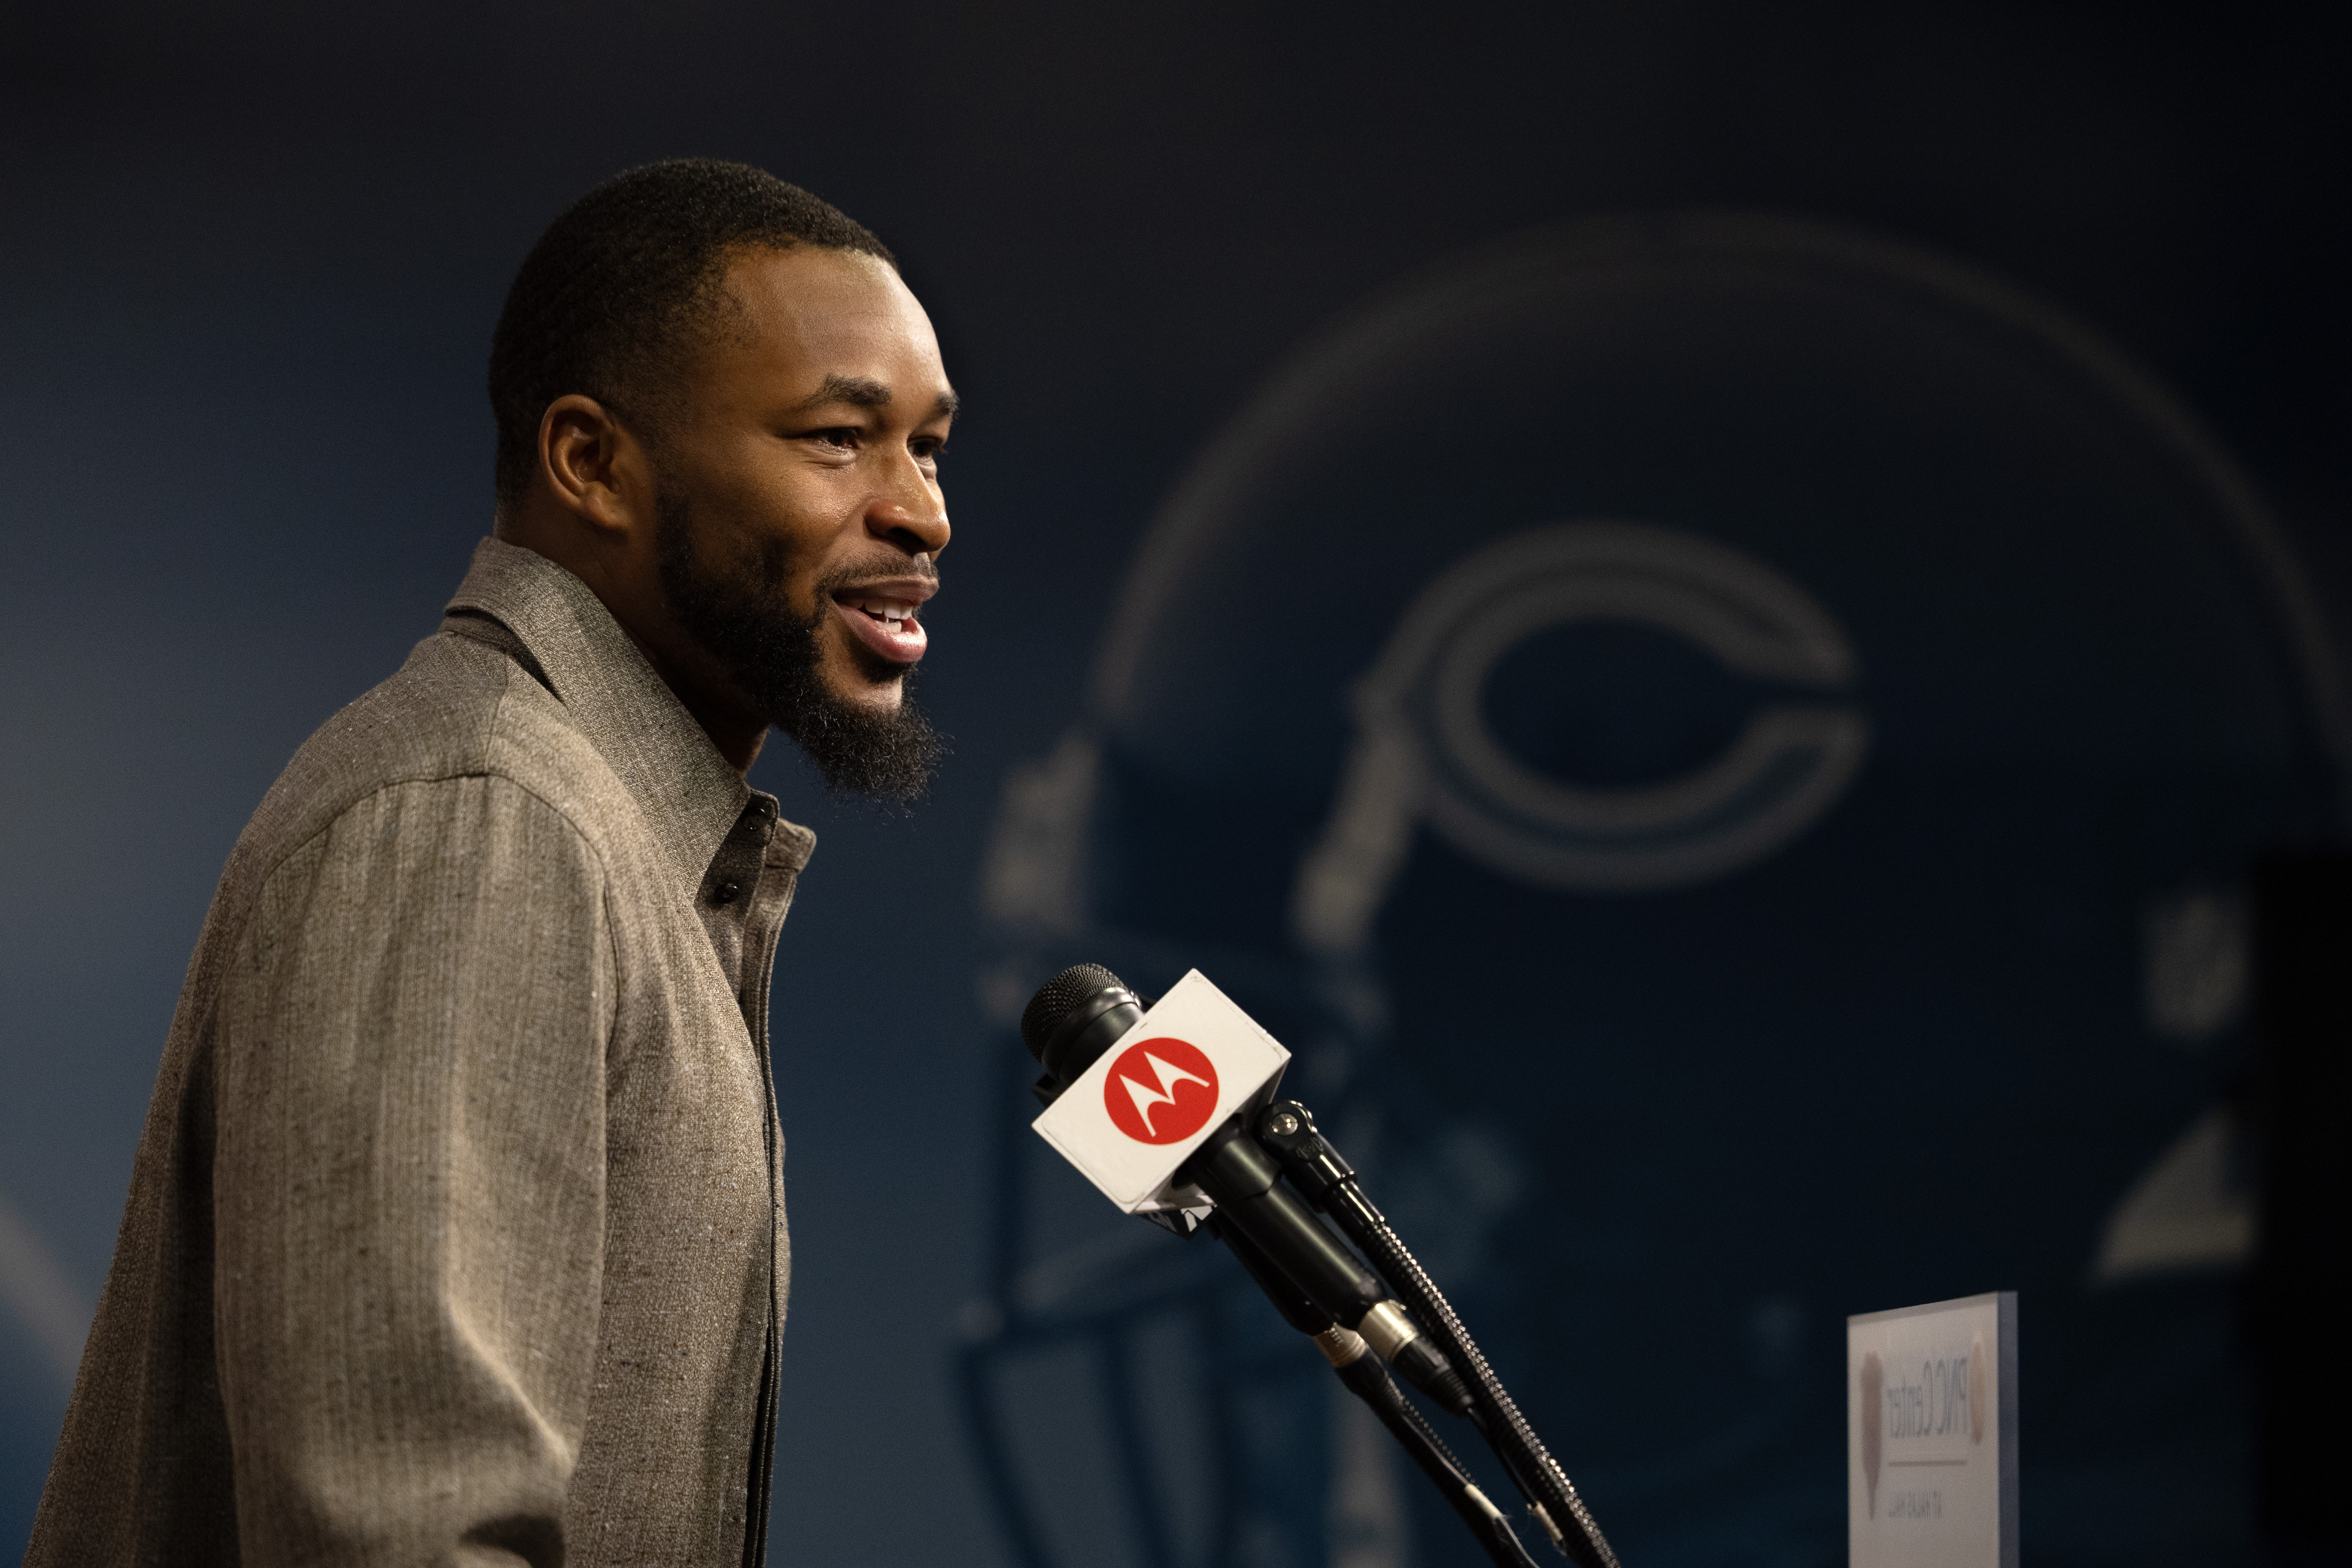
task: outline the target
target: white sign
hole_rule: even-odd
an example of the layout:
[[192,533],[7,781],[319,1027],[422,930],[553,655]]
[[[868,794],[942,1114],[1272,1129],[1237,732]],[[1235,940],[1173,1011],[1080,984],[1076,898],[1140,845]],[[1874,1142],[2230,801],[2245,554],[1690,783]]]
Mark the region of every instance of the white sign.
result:
[[2019,1568],[2015,1294],[2001,1292],[1848,1318],[1849,1533],[1851,1568]]
[[1193,1188],[1171,1189],[1173,1173],[1207,1136],[1234,1112],[1272,1096],[1290,1053],[1197,971],[1190,972],[1046,1109],[1034,1129],[1122,1209],[1131,1214],[1201,1206],[1206,1200]]

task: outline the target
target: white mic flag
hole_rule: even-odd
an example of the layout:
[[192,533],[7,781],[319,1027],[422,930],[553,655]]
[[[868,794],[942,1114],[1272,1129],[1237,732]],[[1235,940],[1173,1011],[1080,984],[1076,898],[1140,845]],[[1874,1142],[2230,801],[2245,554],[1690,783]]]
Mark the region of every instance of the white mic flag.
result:
[[1206,1200],[1191,1187],[1171,1188],[1174,1173],[1208,1135],[1236,1111],[1272,1098],[1290,1053],[1196,970],[1190,972],[1073,1082],[1034,1123],[1034,1130],[1125,1212],[1136,1214],[1201,1206]]

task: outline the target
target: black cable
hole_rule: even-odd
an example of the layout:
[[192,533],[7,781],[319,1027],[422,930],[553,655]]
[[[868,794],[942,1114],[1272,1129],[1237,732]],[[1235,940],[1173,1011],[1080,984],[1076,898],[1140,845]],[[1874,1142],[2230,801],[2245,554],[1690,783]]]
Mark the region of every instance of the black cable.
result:
[[1489,1429],[1485,1433],[1524,1491],[1531,1491],[1528,1501],[1545,1504],[1544,1513],[1562,1551],[1585,1568],[1620,1568],[1617,1559],[1574,1486],[1518,1410],[1439,1289],[1377,1209],[1369,1203],[1352,1176],[1333,1188],[1329,1208],[1335,1220],[1402,1297],[1501,1422],[1508,1437]]
[[1393,1381],[1387,1369],[1360,1337],[1342,1329],[1317,1338],[1342,1383],[1365,1404],[1441,1492],[1497,1568],[1537,1568],[1505,1516],[1473,1482],[1455,1458]]
[[1452,1451],[1435,1427],[1402,1391],[1398,1389],[1398,1406],[1403,1416],[1437,1454],[1456,1470],[1467,1477],[1467,1468]]
[[1252,1127],[1260,1143],[1281,1161],[1285,1174],[1315,1208],[1325,1211],[1404,1300],[1426,1332],[1468,1384],[1470,1415],[1559,1549],[1584,1568],[1621,1568],[1616,1558],[1573,1485],[1519,1411],[1434,1282],[1361,1190],[1354,1171],[1315,1127],[1311,1113],[1297,1101],[1276,1101],[1257,1111]]
[[1498,1568],[1536,1568],[1507,1521],[1471,1480],[1464,1467],[1390,1377],[1388,1370],[1361,1337],[1336,1323],[1226,1216],[1213,1213],[1205,1226],[1228,1247],[1292,1327],[1314,1338],[1341,1382],[1370,1408],[1415,1463],[1436,1486]]

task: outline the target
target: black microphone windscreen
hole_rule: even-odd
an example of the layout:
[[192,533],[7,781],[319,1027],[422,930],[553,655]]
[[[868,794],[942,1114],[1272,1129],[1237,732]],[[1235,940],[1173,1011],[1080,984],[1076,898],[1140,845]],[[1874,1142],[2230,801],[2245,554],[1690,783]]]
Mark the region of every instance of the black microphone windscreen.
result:
[[1126,989],[1123,982],[1103,965],[1079,963],[1063,970],[1040,987],[1026,1006],[1020,1021],[1022,1037],[1033,1057],[1039,1057],[1057,1027],[1088,1000],[1108,989]]

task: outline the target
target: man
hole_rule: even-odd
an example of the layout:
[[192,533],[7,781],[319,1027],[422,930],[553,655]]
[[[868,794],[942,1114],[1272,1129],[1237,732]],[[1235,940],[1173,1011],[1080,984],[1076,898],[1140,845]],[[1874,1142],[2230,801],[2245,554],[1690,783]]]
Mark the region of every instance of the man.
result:
[[937,468],[955,405],[929,323],[878,240],[831,207],[756,169],[698,160],[634,170],[590,194],[547,230],[517,275],[496,332],[488,384],[499,426],[498,518],[435,637],[301,748],[236,844],[206,921],[163,1056],[121,1236],[34,1532],[30,1564],[715,1564],[762,1561],[776,1368],[788,1271],[766,1029],[774,942],[814,838],[743,781],[772,723],[792,734],[838,789],[911,801],[940,749],[906,694],[949,531]]

